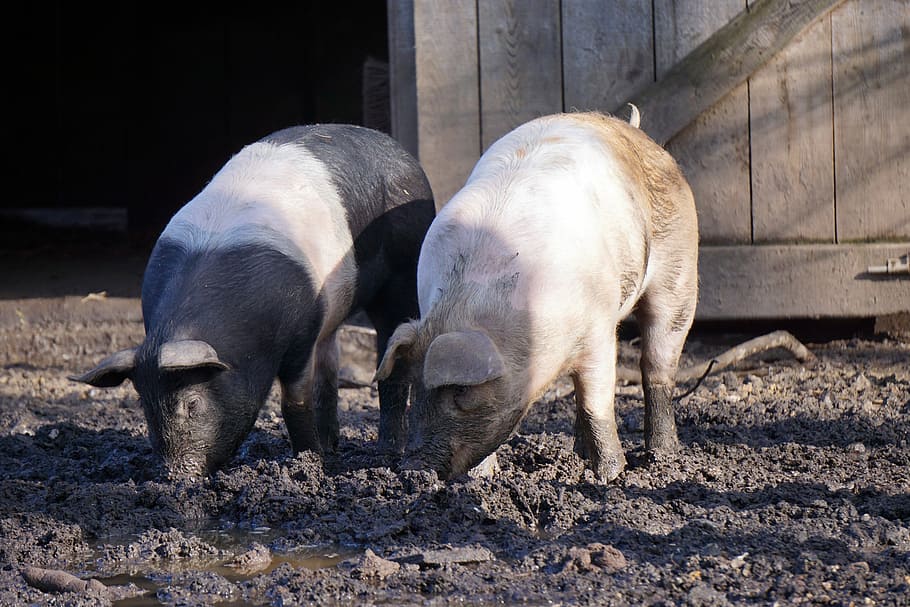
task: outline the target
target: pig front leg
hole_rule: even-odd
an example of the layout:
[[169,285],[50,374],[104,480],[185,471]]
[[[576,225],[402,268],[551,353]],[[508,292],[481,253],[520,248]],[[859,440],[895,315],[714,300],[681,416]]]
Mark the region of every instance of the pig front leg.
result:
[[642,351],[640,364],[645,404],[644,419],[644,431],[645,449],[652,455],[658,456],[672,454],[678,450],[679,444],[673,406],[673,400],[678,363],[688,331],[693,319],[695,306],[694,297],[687,297],[685,293],[678,293],[660,299],[650,296],[642,303],[636,314],[642,333]]
[[312,375],[308,373],[306,378],[292,384],[282,384],[282,391],[281,412],[287,428],[292,449],[294,453],[310,450],[309,451],[321,452],[321,447],[317,429],[316,416],[312,399]]
[[407,440],[407,423],[406,410],[410,387],[403,378],[397,377],[394,373],[387,379],[378,383],[380,406],[379,442],[380,447],[403,454]]
[[575,387],[576,409],[575,434],[575,451],[586,459],[600,481],[609,482],[615,479],[625,467],[626,461],[618,435],[614,407],[616,351],[616,334],[612,330],[598,339],[591,339],[596,349],[583,357],[572,376]]
[[[400,454],[404,452],[408,438],[407,409],[410,390],[410,383],[403,370],[404,365],[397,365],[388,377],[378,382],[380,413],[378,440],[380,448]],[[367,309],[367,313],[377,333],[376,346],[380,361],[385,352],[389,341],[397,326],[411,317],[416,317],[419,312],[413,299],[404,295],[416,292],[416,272],[391,281],[374,303]],[[410,315],[402,317],[403,312]]]
[[283,384],[282,412],[288,431],[292,447],[295,453],[307,450],[318,452],[333,452],[337,448],[339,437],[339,425],[337,411],[338,395],[337,391],[339,356],[336,332],[317,343],[313,356],[306,370],[300,379],[294,382]]

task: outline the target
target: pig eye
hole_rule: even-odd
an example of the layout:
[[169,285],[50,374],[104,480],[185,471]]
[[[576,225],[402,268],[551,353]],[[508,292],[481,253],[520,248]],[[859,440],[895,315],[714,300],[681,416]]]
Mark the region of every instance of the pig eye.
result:
[[203,400],[201,396],[192,396],[187,399],[186,403],[186,407],[187,415],[191,417],[198,413],[202,410],[203,406]]
[[476,394],[470,390],[470,388],[466,386],[453,386],[451,389],[454,403],[457,408],[462,411],[470,411],[477,408],[481,402],[480,400],[476,398]]

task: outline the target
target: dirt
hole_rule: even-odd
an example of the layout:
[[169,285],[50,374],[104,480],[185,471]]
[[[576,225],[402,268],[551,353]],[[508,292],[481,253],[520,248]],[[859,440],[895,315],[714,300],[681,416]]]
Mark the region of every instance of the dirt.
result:
[[[562,379],[534,407],[519,433],[497,451],[501,470],[493,477],[441,482],[432,472],[396,471],[396,460],[376,450],[378,408],[375,388],[344,389],[341,394],[342,435],[338,453],[321,458],[313,454],[292,455],[274,391],[241,451],[221,472],[197,481],[168,481],[163,475],[146,438],[144,419],[131,385],[103,391],[69,381],[67,375],[86,369],[109,352],[141,341],[141,321],[137,299],[94,296],[0,300],[0,605],[276,605],[347,604],[430,605],[454,604],[675,605],[909,605],[910,589],[910,343],[869,336],[808,344],[818,360],[807,367],[782,352],[767,352],[709,378],[676,408],[682,448],[677,456],[652,462],[642,454],[642,394],[637,386],[618,387],[617,412],[630,466],[613,484],[600,485],[572,450],[573,408],[570,383]],[[695,332],[687,345],[686,362],[709,359],[744,336]],[[77,576],[69,591],[25,581],[42,569]],[[622,341],[622,361],[634,360],[636,344]]]

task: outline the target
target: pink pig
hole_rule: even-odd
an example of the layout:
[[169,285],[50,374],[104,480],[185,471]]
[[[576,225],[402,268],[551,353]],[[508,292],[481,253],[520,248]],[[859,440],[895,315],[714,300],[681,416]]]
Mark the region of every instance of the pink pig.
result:
[[575,426],[576,448],[603,482],[610,481],[622,472],[626,461],[617,432],[614,399],[618,322],[634,311],[642,333],[641,366],[645,399],[645,446],[651,452],[669,452],[678,447],[672,400],[678,361],[696,308],[698,235],[695,206],[691,190],[673,158],[632,124],[592,112],[545,116],[522,125],[498,140],[480,159],[465,185],[436,216],[422,245],[418,266],[418,291],[421,319],[400,325],[391,338],[377,372],[379,380],[394,375],[412,383],[408,466],[431,467],[445,477],[461,474],[478,464],[514,433],[531,406],[557,377],[568,372],[574,381],[577,406]]

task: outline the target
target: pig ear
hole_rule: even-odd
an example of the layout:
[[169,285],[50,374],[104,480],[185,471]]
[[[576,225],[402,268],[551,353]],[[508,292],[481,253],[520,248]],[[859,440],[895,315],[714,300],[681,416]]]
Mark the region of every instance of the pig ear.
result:
[[396,361],[417,341],[417,330],[415,324],[410,322],[399,325],[394,332],[389,340],[382,358],[378,365],[373,381],[381,381],[387,379],[391,374],[395,366]]
[[135,368],[135,362],[137,347],[117,352],[105,358],[93,369],[79,376],[69,376],[69,379],[98,387],[113,387],[122,383],[125,379],[130,378]]
[[479,331],[461,331],[441,334],[430,345],[424,363],[424,384],[430,389],[449,385],[472,386],[482,384],[503,376],[505,369],[505,364],[496,346],[487,334]]
[[220,360],[215,349],[207,342],[195,340],[168,341],[160,347],[158,360],[160,369],[164,371],[176,371],[206,367],[224,370],[230,367]]

